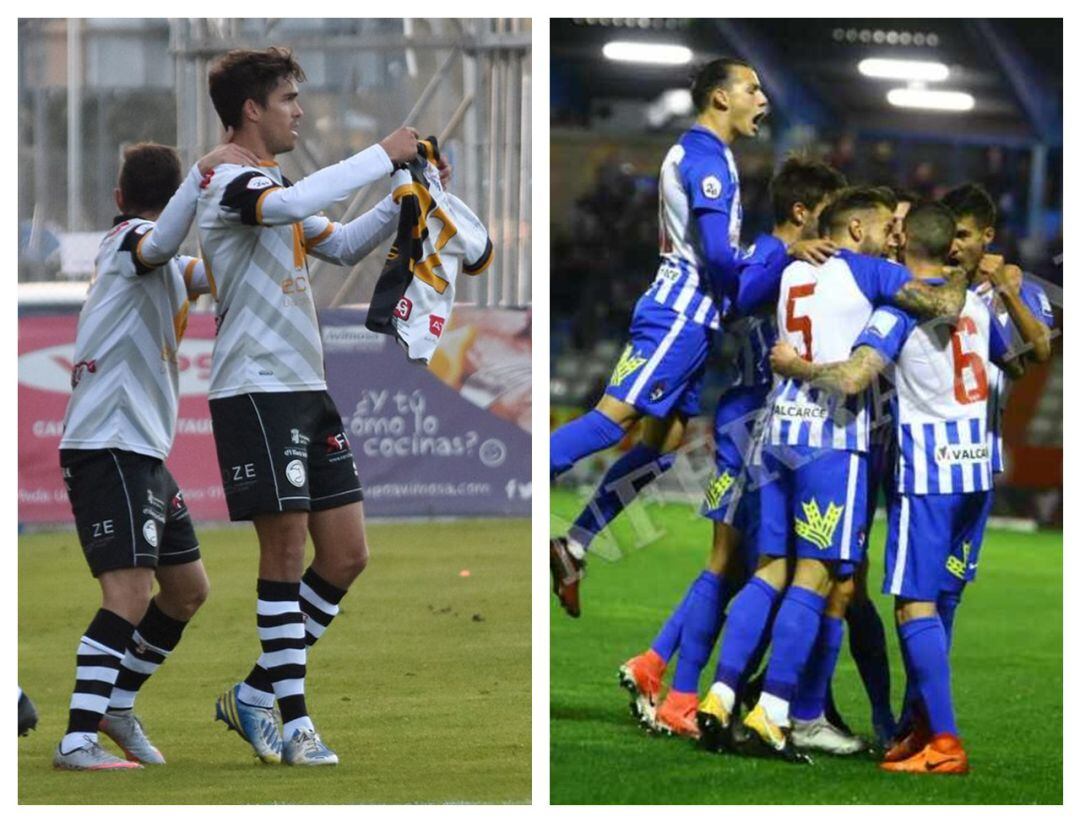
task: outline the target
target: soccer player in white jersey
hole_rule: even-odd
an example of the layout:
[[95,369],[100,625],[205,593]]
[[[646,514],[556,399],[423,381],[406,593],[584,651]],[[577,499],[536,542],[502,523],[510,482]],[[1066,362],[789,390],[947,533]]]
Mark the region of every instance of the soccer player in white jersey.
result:
[[[89,566],[102,588],[102,605],[79,642],[75,685],[67,729],[54,754],[54,767],[73,770],[104,770],[141,767],[140,763],[164,764],[164,758],[150,742],[133,712],[136,693],[176,646],[184,628],[206,597],[209,586],[188,512],[178,486],[163,462],[172,447],[178,408],[177,350],[186,324],[189,296],[206,291],[204,272],[198,259],[175,256],[192,223],[200,181],[218,162],[255,163],[256,157],[239,146],[223,145],[200,160],[181,183],[181,165],[173,148],[141,143],[127,150],[115,196],[120,215],[101,243],[88,296],[80,314],[76,338],[72,385],[60,447],[60,461],[80,540]],[[123,749],[126,759],[109,754],[98,742],[99,727]],[[151,600],[154,577],[161,589]]]
[[[827,599],[834,586],[848,578],[861,559],[866,509],[866,457],[869,425],[866,398],[860,395],[839,403],[832,395],[796,380],[777,378],[770,402],[770,419],[764,427],[763,465],[755,478],[760,485],[760,565],[754,577],[731,603],[714,683],[699,708],[698,723],[707,749],[734,748],[730,729],[738,687],[775,611],[771,653],[761,698],[745,720],[753,750],[791,760],[803,758],[790,741],[789,706],[819,634]],[[937,288],[915,281],[903,267],[881,258],[887,249],[892,225],[892,197],[877,189],[855,189],[840,193],[821,215],[822,233],[842,249],[820,268],[798,261],[784,269],[777,306],[779,339],[793,343],[809,362],[829,361],[845,355],[877,305],[903,305],[923,316],[955,316],[964,302],[965,283],[959,270],[946,287]],[[823,681],[830,680],[838,645],[831,655],[817,655]],[[790,586],[787,559],[792,540],[796,561]]]
[[[723,365],[727,387],[718,401],[714,419],[715,473],[708,485],[702,514],[713,521],[712,548],[704,570],[698,575],[645,652],[628,660],[620,670],[620,683],[632,694],[631,711],[648,727],[697,738],[696,714],[700,673],[711,654],[729,600],[756,567],[757,491],[747,486],[745,464],[757,422],[764,408],[772,378],[768,365],[769,350],[776,335],[774,308],[782,270],[794,258],[823,263],[836,249],[831,240],[818,238],[818,218],[832,196],[846,184],[841,174],[824,163],[793,156],[786,159],[768,186],[777,224],[772,233],[760,235],[740,263],[737,292],[728,304],[724,325],[726,349]],[[667,663],[677,650],[679,657],[671,688],[658,708],[654,707]]]
[[638,420],[645,419],[641,441],[610,468],[569,535],[550,541],[550,560],[555,593],[570,617],[580,615],[579,587],[589,542],[650,480],[671,466],[688,419],[697,414],[706,358],[720,319],[724,288],[729,288],[737,274],[742,211],[737,170],[730,146],[737,138],[755,136],[769,104],[753,68],[741,60],[722,58],[705,64],[697,73],[690,89],[698,120],[667,153],[661,167],[659,187],[660,261],[655,279],[635,306],[629,341],[596,408],[551,433],[550,473],[553,480],[585,456],[615,445]]
[[[891,403],[897,440],[896,489],[889,501],[889,522],[883,590],[895,597],[897,624],[909,678],[916,684],[932,736],[914,751],[897,745],[880,766],[889,771],[934,774],[959,774],[968,771],[967,756],[959,738],[952,702],[947,637],[937,606],[948,558],[955,545],[969,540],[991,486],[990,440],[987,422],[988,384],[986,366],[993,359],[1003,363],[1009,349],[1001,327],[980,297],[968,290],[962,311],[955,322],[933,321],[920,324],[908,314],[890,306],[877,309],[846,360],[834,363],[804,362],[791,345],[778,345],[772,360],[775,370],[819,388],[850,395],[858,394],[891,363],[895,394]],[[937,202],[915,205],[904,221],[904,263],[920,280],[941,282],[957,227],[951,210]]]
[[[367,185],[388,178],[396,164],[411,161],[418,151],[415,130],[400,128],[378,144],[291,185],[273,158],[295,147],[302,110],[298,102],[298,83],[306,78],[289,49],[274,47],[262,51],[232,50],[212,65],[209,78],[210,96],[224,126],[235,129],[235,140],[260,158],[260,169],[226,165],[218,168],[198,200],[197,224],[211,289],[217,301],[217,335],[213,354],[209,395],[218,458],[231,520],[252,520],[259,540],[257,624],[262,654],[246,679],[218,698],[217,717],[247,740],[264,762],[298,765],[335,765],[339,758],[319,739],[304,699],[307,652],[339,611],[339,603],[368,560],[360,482],[341,416],[327,391],[321,338],[306,259],[308,253],[338,264],[354,264],[395,231],[398,208],[389,196],[346,226],[332,222],[318,213]],[[307,534],[313,538],[315,557],[305,572],[303,565]],[[284,725],[279,732],[274,713],[275,699]]]

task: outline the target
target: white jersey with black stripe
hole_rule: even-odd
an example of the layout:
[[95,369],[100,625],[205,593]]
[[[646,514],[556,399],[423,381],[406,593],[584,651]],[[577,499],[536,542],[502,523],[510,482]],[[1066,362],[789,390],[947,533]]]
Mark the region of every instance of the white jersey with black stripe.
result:
[[165,460],[173,443],[178,407],[177,349],[187,323],[188,285],[199,261],[190,257],[176,257],[157,267],[147,266],[137,254],[138,243],[154,226],[153,222],[137,218],[119,218],[119,223],[103,238],[95,263],[95,273],[78,321],[72,375],[72,395],[68,403],[60,448],[82,450],[116,448]]
[[217,300],[217,329],[210,380],[209,399],[252,393],[322,390],[326,388],[322,343],[306,260],[305,230],[301,222],[278,225],[262,225],[262,203],[268,193],[289,185],[276,164],[255,169],[236,165],[220,165],[198,199],[197,214],[198,234],[212,292]]

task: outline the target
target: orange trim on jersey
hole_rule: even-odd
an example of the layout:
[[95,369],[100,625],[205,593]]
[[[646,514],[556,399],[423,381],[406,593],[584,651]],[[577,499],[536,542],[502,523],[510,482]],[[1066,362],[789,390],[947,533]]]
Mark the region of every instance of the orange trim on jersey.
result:
[[258,164],[259,167],[278,167],[279,164],[275,161],[259,161]]
[[187,328],[190,303],[186,300],[174,317],[174,324],[175,338],[178,346],[181,341]]
[[334,222],[329,222],[325,230],[316,236],[311,238],[305,238],[305,244],[308,249],[312,248],[322,242],[332,234],[334,230]]
[[265,190],[259,197],[255,206],[255,213],[256,223],[262,225],[262,207],[263,201],[268,194],[281,188],[281,186],[275,185]]
[[208,258],[204,256],[202,258],[204,265],[204,267],[211,294],[216,301],[218,295],[217,293],[216,284]]
[[305,261],[306,250],[305,252],[303,231],[300,223],[292,223],[293,238],[294,268],[299,269],[303,268]]
[[141,245],[152,232],[152,228],[139,239],[135,249],[135,255],[140,264],[147,268],[153,269],[159,267],[160,264],[154,264],[147,261],[141,254]]
[[494,257],[494,247],[493,243],[487,249],[487,254],[477,263],[476,267],[470,267],[463,264],[463,270],[467,275],[474,276],[481,274],[491,265]]
[[192,285],[192,278],[195,268],[199,262],[198,258],[192,258],[186,266],[183,273],[183,277],[186,289],[190,292]]
[[456,226],[441,207],[435,209],[432,216],[442,221],[443,228],[435,243],[435,247],[436,251],[442,250],[450,240],[458,233]]
[[434,268],[442,266],[441,260],[438,255],[434,253],[427,258],[416,263],[413,269],[413,274],[418,278],[432,287],[440,294],[444,293],[449,284],[447,280],[435,273]]

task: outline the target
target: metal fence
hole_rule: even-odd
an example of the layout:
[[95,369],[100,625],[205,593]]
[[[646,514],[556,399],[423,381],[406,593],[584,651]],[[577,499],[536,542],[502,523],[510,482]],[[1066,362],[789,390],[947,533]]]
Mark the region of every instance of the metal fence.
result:
[[[83,277],[96,230],[106,228],[115,209],[112,198],[123,146],[145,139],[175,145],[188,164],[218,142],[221,127],[209,99],[206,76],[213,59],[234,47],[292,46],[308,78],[300,95],[305,114],[298,149],[280,158],[284,173],[294,180],[361,150],[405,122],[437,137],[454,167],[453,188],[487,224],[498,253],[486,276],[461,283],[458,299],[480,305],[519,306],[531,304],[531,22],[526,19],[405,19],[24,19],[19,22],[19,170],[20,280]],[[323,307],[368,300],[384,256],[376,252],[344,275],[319,262],[312,265],[317,300]],[[373,186],[329,217],[344,221],[373,205],[384,192]]]

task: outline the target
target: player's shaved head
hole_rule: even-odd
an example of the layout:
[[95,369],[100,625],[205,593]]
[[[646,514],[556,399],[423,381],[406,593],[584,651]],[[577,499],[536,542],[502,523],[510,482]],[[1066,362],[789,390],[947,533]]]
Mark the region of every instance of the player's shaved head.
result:
[[841,232],[846,229],[850,220],[857,216],[882,209],[891,213],[896,205],[895,197],[888,189],[872,187],[853,187],[840,191],[819,217],[819,225],[821,236],[828,237]]
[[161,212],[181,184],[181,168],[178,155],[173,148],[155,143],[138,143],[124,150],[124,157],[118,184],[123,200],[123,207],[126,213],[134,215],[150,212]]
[[905,254],[907,258],[913,257],[935,263],[945,263],[949,256],[956,230],[956,220],[952,211],[941,203],[929,201],[913,205],[904,220],[904,234],[906,239]]
[[996,222],[996,208],[993,200],[985,188],[975,183],[968,183],[953,189],[946,193],[942,199],[942,203],[952,211],[958,220],[967,217],[973,218],[978,229],[993,228]]
[[214,106],[224,126],[237,128],[241,126],[243,106],[246,100],[251,99],[265,109],[269,97],[282,79],[293,79],[301,83],[307,78],[288,47],[273,46],[263,50],[234,49],[225,54],[211,67],[209,75],[209,91]]
[[799,203],[812,211],[828,196],[845,187],[847,181],[840,172],[826,163],[792,154],[786,159],[769,184],[769,193],[776,225],[792,221],[793,210]]
[[697,68],[692,78],[691,89],[692,100],[696,110],[700,113],[707,110],[711,93],[717,88],[723,86],[732,79],[734,67],[740,66],[745,68],[752,69],[751,64],[737,58],[725,57],[708,62]]

